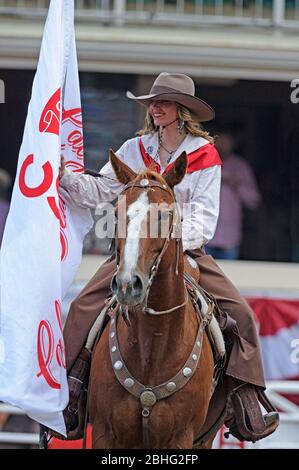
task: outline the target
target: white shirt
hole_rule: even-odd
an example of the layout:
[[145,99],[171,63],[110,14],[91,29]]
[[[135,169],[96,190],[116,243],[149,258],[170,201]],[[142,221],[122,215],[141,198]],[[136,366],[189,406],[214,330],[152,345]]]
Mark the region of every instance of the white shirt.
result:
[[[210,241],[215,233],[219,212],[219,198],[221,179],[221,165],[216,165],[209,168],[186,174],[181,182],[174,187],[174,192],[183,217],[182,228],[182,239],[184,251],[188,249],[196,249]],[[76,174],[66,168],[63,176],[60,181],[60,185],[69,195],[76,205],[83,208],[96,208],[99,203],[111,202],[122,192],[124,185],[115,180],[115,173],[109,160],[99,172],[111,179],[81,174]],[[125,142],[115,154],[136,173],[143,171],[146,167],[141,155],[139,147],[139,136]],[[171,163],[184,151],[191,153],[209,142],[204,138],[187,135],[172,157]],[[165,168],[161,164],[158,156],[156,157],[158,146],[158,135],[156,133],[142,136],[142,142],[145,149],[160,165],[162,172]]]

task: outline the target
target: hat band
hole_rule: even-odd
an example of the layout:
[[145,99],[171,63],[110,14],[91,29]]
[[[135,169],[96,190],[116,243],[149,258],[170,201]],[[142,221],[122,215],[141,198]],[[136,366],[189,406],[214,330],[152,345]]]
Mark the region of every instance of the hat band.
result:
[[[162,86],[153,86],[150,91],[150,95],[155,94],[157,95],[167,93],[172,93],[187,94],[191,94],[186,91],[178,90],[173,88]],[[195,95],[190,95],[193,96]]]

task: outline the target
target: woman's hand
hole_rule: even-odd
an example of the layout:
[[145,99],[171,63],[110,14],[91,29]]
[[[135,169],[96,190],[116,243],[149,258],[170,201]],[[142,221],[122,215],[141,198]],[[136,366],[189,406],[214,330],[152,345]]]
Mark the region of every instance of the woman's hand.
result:
[[65,168],[65,160],[63,155],[61,155],[61,161],[59,171],[59,180],[63,177]]

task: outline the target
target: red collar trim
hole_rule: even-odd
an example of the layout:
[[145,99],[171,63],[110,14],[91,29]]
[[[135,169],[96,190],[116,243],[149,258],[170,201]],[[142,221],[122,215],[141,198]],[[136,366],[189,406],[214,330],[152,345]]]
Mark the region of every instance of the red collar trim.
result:
[[[188,154],[188,160],[187,173],[190,173],[207,168],[218,165],[224,165],[220,157],[218,152],[213,144],[208,143],[196,150]],[[139,139],[139,147],[142,158],[147,168],[151,166],[159,173],[161,172],[160,166],[146,151],[143,144],[141,137]],[[166,168],[163,172],[165,175],[173,165],[172,161]]]

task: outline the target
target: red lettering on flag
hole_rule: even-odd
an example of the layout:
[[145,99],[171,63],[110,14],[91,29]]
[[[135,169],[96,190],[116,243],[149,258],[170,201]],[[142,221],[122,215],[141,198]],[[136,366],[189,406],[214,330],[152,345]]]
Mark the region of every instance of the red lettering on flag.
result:
[[44,174],[43,180],[40,185],[34,187],[30,187],[27,185],[25,180],[26,172],[29,166],[34,163],[34,155],[30,153],[24,161],[21,167],[19,175],[19,184],[20,190],[24,196],[31,198],[34,197],[38,197],[45,193],[51,186],[53,179],[53,170],[51,165],[48,160],[42,167]]
[[63,110],[62,119],[62,124],[64,124],[69,121],[70,122],[76,126],[76,127],[81,128],[83,127],[82,120],[82,112],[81,108],[72,108],[74,109],[64,110],[66,109]]
[[64,231],[62,230],[60,230],[60,234],[61,250],[61,261],[64,261],[68,253],[68,241]]
[[[37,377],[43,376],[50,387],[56,389],[60,389],[61,385],[55,378],[50,368],[54,357],[54,338],[53,329],[50,322],[47,320],[42,320],[39,324],[37,338],[37,353],[40,370],[37,374]],[[55,308],[56,316],[61,336],[58,341],[55,350],[55,359],[59,367],[66,368],[65,354],[62,333],[62,318],[61,305],[59,301],[55,299]]]
[[78,159],[83,159],[84,157],[84,153],[83,136],[81,131],[77,130],[71,132],[68,137],[68,142],[72,150],[72,152],[76,154]]
[[[56,349],[56,358],[58,363],[60,367],[66,368],[66,364],[64,347],[64,343],[62,337],[61,337],[58,342]],[[60,301],[56,300],[55,303],[56,316],[61,333],[62,335],[62,313]]]
[[48,196],[47,199],[49,205],[55,216],[59,221],[61,229],[62,228],[66,228],[66,221],[65,204],[61,198],[60,196],[59,199],[59,209],[57,205],[56,198],[53,196]]
[[70,160],[66,162],[66,167],[75,173],[84,173],[84,165],[80,163],[75,161]]
[[60,131],[60,123],[61,101],[61,89],[59,88],[51,97],[47,103],[41,115],[39,126],[39,130],[42,134],[43,132],[59,135]]
[[[55,197],[51,196],[47,197],[47,200],[50,207],[55,216],[58,220],[60,224],[60,232],[61,252],[61,262],[66,258],[68,251],[68,243],[66,235],[64,231],[67,225],[66,216],[66,205],[62,198],[60,194],[58,194],[59,200],[59,208]],[[57,177],[56,186],[58,192],[59,186],[59,181]]]
[[[60,383],[56,381],[56,380],[52,374],[50,367],[53,358],[54,342],[54,338],[53,331],[51,325],[49,321],[42,320],[39,325],[37,343],[38,360],[40,371],[37,375],[39,378],[42,374],[46,381],[51,388],[57,389],[61,389]],[[46,351],[46,338],[48,343],[48,347]]]

